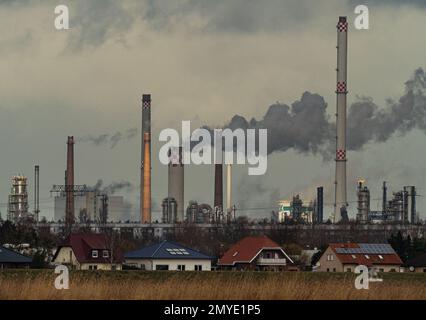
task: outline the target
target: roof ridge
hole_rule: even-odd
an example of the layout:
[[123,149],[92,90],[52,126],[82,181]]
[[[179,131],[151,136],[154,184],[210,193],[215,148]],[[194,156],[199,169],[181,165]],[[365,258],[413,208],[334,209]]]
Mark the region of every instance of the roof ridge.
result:
[[152,253],[151,257],[155,257],[154,256],[158,251],[167,241],[168,240],[164,240],[158,244],[158,248]]

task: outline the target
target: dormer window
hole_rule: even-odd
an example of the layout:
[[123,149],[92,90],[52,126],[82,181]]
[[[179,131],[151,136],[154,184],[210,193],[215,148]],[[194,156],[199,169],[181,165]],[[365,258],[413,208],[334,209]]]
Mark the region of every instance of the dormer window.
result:
[[92,250],[92,258],[98,258],[98,250]]
[[369,255],[365,255],[366,260],[367,259],[370,259]]
[[103,250],[102,254],[103,258],[109,258],[109,251],[107,250]]

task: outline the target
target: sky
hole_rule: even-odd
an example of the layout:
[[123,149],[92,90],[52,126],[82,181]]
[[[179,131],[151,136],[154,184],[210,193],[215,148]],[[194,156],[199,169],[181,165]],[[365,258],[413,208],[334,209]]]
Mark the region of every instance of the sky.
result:
[[[261,121],[271,105],[290,105],[302,99],[305,91],[323,97],[326,121],[333,123],[335,110],[336,24],[339,15],[347,15],[350,23],[348,65],[348,107],[360,101],[372,101],[385,115],[393,111],[392,107],[406,92],[406,83],[419,68],[426,68],[426,45],[421,39],[421,31],[426,30],[426,6],[424,1],[379,1],[247,0],[166,0],[83,0],[59,1],[70,9],[70,30],[56,30],[54,26],[56,0],[0,0],[0,211],[5,218],[11,176],[21,173],[29,177],[30,208],[33,207],[33,167],[40,164],[41,217],[53,218],[53,198],[49,192],[53,184],[63,184],[67,136],[75,135],[75,183],[93,185],[101,178],[105,184],[128,181],[134,186],[121,192],[132,206],[131,213],[137,216],[139,205],[138,195],[140,156],[141,94],[152,93],[154,219],[160,219],[159,205],[167,193],[167,168],[158,162],[159,132],[165,128],[180,128],[182,120],[191,120],[193,126],[223,127],[236,115]],[[333,197],[334,162],[319,153],[290,146],[269,154],[267,173],[262,177],[248,176],[246,166],[234,166],[234,201],[238,208],[237,214],[246,214],[254,218],[268,217],[277,200],[288,199],[298,192],[305,201],[313,200],[317,185],[325,186],[325,217],[330,214]],[[388,181],[389,191],[397,191],[406,185],[417,185],[419,195],[426,194],[425,131],[421,121],[414,125],[393,130],[385,139],[367,139],[361,146],[348,151],[348,185],[349,215],[355,217],[356,179],[364,178],[372,193],[372,210],[380,209],[382,180]],[[196,200],[200,203],[213,203],[213,166],[192,166],[185,167],[185,202]],[[354,29],[355,7],[359,4],[367,4],[370,14],[370,30]],[[418,198],[418,208],[422,218],[426,218],[423,197]],[[350,125],[362,133],[364,121],[353,121]],[[300,121],[300,134],[310,129],[311,123]]]

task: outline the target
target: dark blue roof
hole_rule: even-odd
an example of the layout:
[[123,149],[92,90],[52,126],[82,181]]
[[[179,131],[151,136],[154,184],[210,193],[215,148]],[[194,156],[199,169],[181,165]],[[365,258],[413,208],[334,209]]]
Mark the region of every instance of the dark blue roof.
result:
[[124,255],[126,259],[165,259],[213,259],[213,257],[208,256],[197,251],[183,246],[179,244],[165,240],[159,243],[140,249],[135,251],[129,252]]
[[32,262],[32,258],[26,256],[19,253],[6,248],[2,246],[0,246],[0,263],[24,263],[28,264]]

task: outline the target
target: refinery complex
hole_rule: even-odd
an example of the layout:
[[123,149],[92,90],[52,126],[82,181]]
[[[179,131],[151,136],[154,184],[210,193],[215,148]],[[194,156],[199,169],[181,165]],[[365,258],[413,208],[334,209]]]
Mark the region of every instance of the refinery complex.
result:
[[[153,157],[152,152],[151,111],[152,105],[151,94],[143,94],[141,101],[142,122],[141,126],[140,191],[139,198],[140,208],[138,221],[124,221],[122,214],[126,205],[123,196],[114,195],[96,188],[75,184],[74,174],[74,146],[76,142],[73,136],[67,137],[66,160],[64,183],[52,186],[51,192],[54,196],[54,228],[62,228],[71,229],[75,226],[87,224],[95,228],[108,225],[119,228],[121,223],[127,227],[145,228],[155,224],[156,228],[191,225],[218,225],[235,223],[239,216],[239,209],[233,202],[232,190],[239,192],[233,188],[233,173],[231,164],[214,164],[214,188],[213,203],[200,203],[194,200],[185,202],[185,169],[182,146],[177,145],[169,149],[168,182],[168,191],[161,200],[162,216],[161,221],[153,221],[152,212],[152,163],[158,157]],[[347,84],[348,24],[346,17],[340,17],[337,24],[337,75],[335,91],[336,95],[336,141],[335,157],[334,202],[332,212],[324,212],[324,186],[313,186],[317,190],[315,199],[304,200],[296,193],[291,199],[279,201],[272,212],[270,224],[299,225],[321,225],[328,226],[349,224],[354,222],[361,225],[418,225],[422,223],[416,206],[417,186],[401,186],[399,191],[389,194],[387,184],[383,181],[381,210],[371,210],[370,190],[365,180],[360,179],[356,187],[357,201],[351,207],[352,212],[356,212],[356,219],[350,220],[348,215],[347,184],[346,168],[349,164],[346,149],[346,122],[348,85]],[[28,177],[18,175],[11,178],[11,190],[8,200],[7,219],[14,222],[31,221],[40,226],[47,223],[40,220],[39,189],[40,166],[36,165],[34,171],[34,207],[30,209],[28,198]]]

